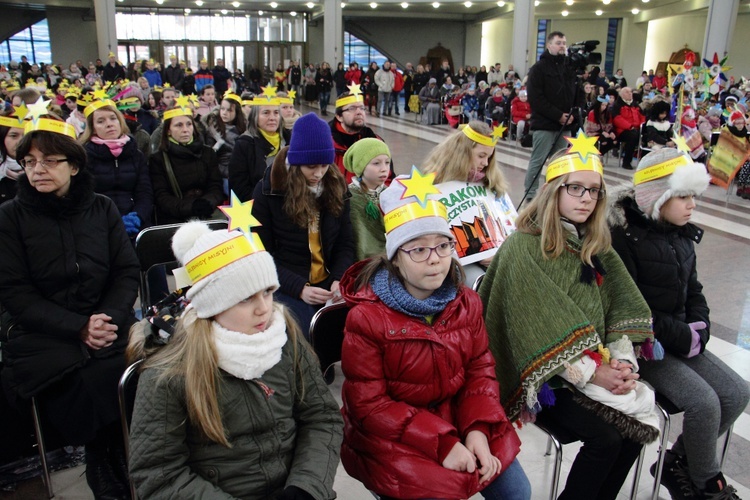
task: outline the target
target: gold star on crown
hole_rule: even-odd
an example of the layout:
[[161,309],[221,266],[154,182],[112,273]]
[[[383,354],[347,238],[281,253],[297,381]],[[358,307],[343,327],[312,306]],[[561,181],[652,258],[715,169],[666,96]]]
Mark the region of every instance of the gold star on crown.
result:
[[501,124],[493,129],[492,136],[495,140],[498,140],[502,138],[507,128],[501,122]]
[[352,84],[348,86],[349,92],[352,95],[361,95],[362,93],[361,89],[361,85],[352,82]]
[[413,164],[410,177],[405,179],[396,179],[406,188],[400,199],[405,199],[410,196],[414,196],[422,207],[426,206],[429,194],[440,194],[438,188],[434,186],[434,181],[436,174],[434,172],[423,175]]
[[262,94],[260,94],[270,100],[271,99],[275,97],[276,97],[276,87],[267,86],[262,88]]
[[586,163],[590,155],[599,156],[600,154],[599,150],[596,148],[596,144],[598,137],[594,136],[590,137],[586,136],[580,128],[575,138],[565,137],[570,145],[566,153],[569,154],[577,153],[583,163]]
[[41,95],[36,102],[28,107],[28,112],[27,117],[31,118],[32,121],[36,121],[40,117],[48,114],[48,107],[52,101],[45,100]]
[[230,231],[238,229],[248,236],[251,232],[251,228],[261,226],[260,222],[252,215],[253,199],[246,202],[241,202],[234,192],[235,191],[231,191],[230,196],[230,205],[225,205],[218,207],[228,218],[229,222],[228,229]]
[[298,93],[294,90],[290,90],[288,93],[288,98],[294,101],[296,97],[296,93]]
[[676,133],[673,139],[674,144],[677,149],[686,153],[690,153],[690,148],[687,143],[686,139],[681,135]]

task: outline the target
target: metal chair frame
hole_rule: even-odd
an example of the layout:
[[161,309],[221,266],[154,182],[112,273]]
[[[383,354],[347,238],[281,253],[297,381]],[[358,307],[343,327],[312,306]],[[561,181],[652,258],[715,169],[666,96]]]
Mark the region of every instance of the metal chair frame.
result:
[[42,479],[47,492],[48,498],[54,498],[54,493],[51,481],[50,472],[46,456],[46,447],[44,441],[40,414],[36,397],[31,397],[31,408],[33,420],[38,451],[42,468]]
[[[134,375],[137,374],[138,369],[144,360],[136,361],[126,368],[119,380],[118,385],[118,397],[120,413],[120,417],[123,435],[125,456],[128,461],[130,457],[129,436],[130,419],[132,416],[132,403],[129,401],[127,392]],[[136,500],[137,498],[135,486],[131,478],[129,482],[130,484],[131,499]]]
[[[320,360],[322,373],[326,373],[331,368],[333,364],[341,360],[341,346],[343,342],[345,320],[348,309],[345,302],[342,301],[325,306],[317,311],[314,315],[311,321],[309,331],[310,343]],[[334,317],[333,314],[337,312],[340,314],[345,312],[342,317]]]

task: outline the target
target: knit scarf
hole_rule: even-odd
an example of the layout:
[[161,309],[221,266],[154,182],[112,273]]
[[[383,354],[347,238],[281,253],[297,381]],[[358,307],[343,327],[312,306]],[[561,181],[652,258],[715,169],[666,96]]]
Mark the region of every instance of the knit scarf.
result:
[[192,144],[194,142],[194,138],[192,136],[191,139],[186,143],[181,143],[172,137],[170,136],[168,139],[168,141],[176,145],[179,145],[184,146]]
[[229,330],[219,325],[215,320],[212,324],[214,342],[218,357],[218,364],[221,369],[238,378],[245,380],[250,380],[259,378],[268,370],[277,364],[281,359],[283,346],[287,343],[286,324],[282,312],[277,308],[273,314],[270,324],[266,330],[250,335]]
[[370,280],[370,285],[373,291],[385,305],[394,310],[410,316],[417,317],[433,316],[444,310],[448,303],[456,298],[457,289],[449,279],[429,297],[423,300],[415,298],[407,291],[399,280],[392,276],[385,268],[381,268]]
[[119,157],[122,152],[124,147],[130,140],[130,136],[124,135],[117,139],[112,139],[108,140],[102,139],[97,136],[91,135],[91,142],[102,145],[106,145],[109,149],[111,153],[115,158]]
[[261,129],[260,128],[260,133],[265,139],[274,149],[267,155],[270,157],[276,156],[279,151],[280,147],[280,134],[277,132],[272,133],[268,133]]

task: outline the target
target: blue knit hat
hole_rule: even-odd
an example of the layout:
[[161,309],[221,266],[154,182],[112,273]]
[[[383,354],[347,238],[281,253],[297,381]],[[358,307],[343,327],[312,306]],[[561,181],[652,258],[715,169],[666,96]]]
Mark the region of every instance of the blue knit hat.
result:
[[331,130],[328,123],[319,118],[314,113],[309,113],[297,119],[292,130],[292,137],[287,155],[287,164],[292,165],[326,165],[334,163],[335,154]]

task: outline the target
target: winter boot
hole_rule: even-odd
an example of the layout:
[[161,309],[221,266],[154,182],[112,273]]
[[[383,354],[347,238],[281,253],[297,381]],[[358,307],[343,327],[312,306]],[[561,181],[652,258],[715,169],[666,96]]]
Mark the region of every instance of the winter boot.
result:
[[[668,450],[664,461],[660,484],[668,490],[672,499],[698,499],[702,498],[690,478],[686,458],[678,455]],[[656,477],[656,462],[650,467],[650,472],[653,477]]]

